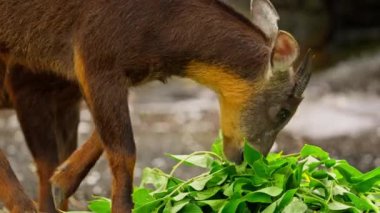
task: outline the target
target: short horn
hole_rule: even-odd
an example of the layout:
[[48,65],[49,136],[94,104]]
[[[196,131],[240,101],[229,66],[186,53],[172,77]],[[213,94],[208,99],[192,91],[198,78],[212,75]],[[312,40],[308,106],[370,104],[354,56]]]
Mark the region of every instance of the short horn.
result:
[[272,43],[273,44],[277,36],[279,28],[278,27],[278,23],[279,17],[278,13],[272,3],[268,0],[251,0],[251,22],[262,31],[265,35]]
[[296,81],[295,86],[293,92],[294,97],[298,98],[302,98],[302,95],[305,90],[307,85],[310,80],[311,74],[311,69],[310,71],[309,66],[311,59],[312,53],[311,49],[309,49],[301,64],[300,64],[296,73],[295,80]]

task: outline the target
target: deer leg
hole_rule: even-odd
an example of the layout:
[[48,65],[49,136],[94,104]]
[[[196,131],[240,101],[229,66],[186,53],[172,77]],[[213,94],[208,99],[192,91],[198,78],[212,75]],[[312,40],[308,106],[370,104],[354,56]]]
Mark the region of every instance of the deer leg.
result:
[[37,208],[31,199],[27,196],[22,187],[20,183],[17,179],[12,169],[11,169],[10,165],[2,151],[0,149],[0,186],[1,184],[0,191],[0,200],[4,202],[6,208],[10,210],[11,213],[35,212],[37,212]]
[[66,198],[70,197],[76,190],[79,186],[81,182],[95,164],[101,155],[103,151],[102,144],[100,139],[96,131],[94,131],[89,139],[80,147],[62,164],[58,168],[51,179],[54,202],[56,206],[61,206]]
[[91,104],[92,112],[97,130],[102,140],[104,149],[107,155],[113,176],[112,185],[112,212],[131,212],[133,207],[131,195],[133,184],[133,174],[136,157],[135,145],[129,113],[127,98],[127,90],[122,91],[123,85],[119,85],[115,84],[113,85],[101,86],[102,91],[94,91],[95,87],[91,90],[96,94],[96,98],[91,94],[86,96]]
[[79,118],[79,104],[81,96],[79,89],[71,85],[64,90],[69,91],[64,95],[59,96],[56,101],[57,105],[56,106],[56,133],[57,139],[58,157],[60,163],[64,162],[77,148],[77,141]]
[[[37,207],[32,200],[28,197],[24,191],[20,182],[19,182],[3,152],[0,149],[0,201],[2,201],[7,209],[12,213],[37,212]],[[5,89],[3,84],[4,82],[6,70],[5,64],[0,61],[0,85],[1,89],[0,94],[0,107],[7,107],[11,106],[10,101],[4,97],[8,97]]]
[[82,88],[83,94],[87,102],[93,117],[97,131],[103,143],[103,147],[107,155],[113,177],[112,184],[112,212],[131,212],[133,207],[131,194],[133,185],[133,174],[136,157],[135,145],[130,118],[127,98],[128,92],[127,80],[123,71],[116,68],[117,66],[110,64],[105,64],[102,60],[97,61],[96,57],[91,57],[96,61],[86,61],[77,49],[74,53],[75,71],[78,79]]
[[[55,97],[56,107],[55,111],[56,123],[55,129],[57,146],[59,163],[63,163],[77,148],[77,141],[79,118],[79,105],[81,97],[80,91],[77,85],[71,83],[67,83],[67,86],[63,88],[59,92]],[[61,210],[67,210],[68,204],[68,196],[60,200],[60,205],[54,205]]]
[[35,161],[39,178],[39,210],[43,212],[56,212],[51,193],[51,188],[49,180],[59,162],[55,129],[56,124],[55,109],[55,99],[57,82],[50,76],[32,74],[32,73],[19,66],[14,66],[6,76],[6,86],[12,100],[15,109],[29,149]]

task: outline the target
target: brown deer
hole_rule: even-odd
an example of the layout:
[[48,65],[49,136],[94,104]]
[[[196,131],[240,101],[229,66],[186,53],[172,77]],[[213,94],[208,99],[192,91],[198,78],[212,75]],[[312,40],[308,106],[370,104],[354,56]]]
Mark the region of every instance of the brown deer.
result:
[[[171,76],[187,77],[209,87],[219,95],[221,110],[221,128],[223,132],[225,156],[238,164],[242,159],[243,138],[248,139],[253,146],[264,153],[268,152],[277,134],[293,115],[302,99],[302,95],[311,74],[306,70],[307,58],[295,73],[292,66],[299,54],[298,44],[290,34],[278,30],[277,23],[278,16],[271,3],[266,0],[251,1],[252,19],[248,20],[217,0],[89,0],[85,1],[75,0],[0,0],[0,59],[6,68],[5,87],[16,110],[28,144],[38,167],[41,187],[39,210],[53,213],[52,198],[45,190],[51,188],[45,177],[52,175],[51,170],[72,152],[78,119],[78,100],[83,96],[92,114],[96,128],[90,139],[63,164],[52,178],[54,199],[58,207],[65,208],[65,199],[73,193],[80,182],[104,150],[107,155],[113,176],[112,191],[112,212],[130,212],[133,207],[131,198],[133,174],[136,154],[128,106],[128,91],[130,87],[137,86],[149,81],[158,80],[164,81]],[[7,201],[9,208],[17,208],[22,212],[35,211],[28,205],[23,205],[15,199]],[[10,187],[6,187],[0,199],[7,199],[6,193],[11,191]],[[0,177],[6,181],[7,174],[0,173]],[[17,182],[11,177],[9,183]]]

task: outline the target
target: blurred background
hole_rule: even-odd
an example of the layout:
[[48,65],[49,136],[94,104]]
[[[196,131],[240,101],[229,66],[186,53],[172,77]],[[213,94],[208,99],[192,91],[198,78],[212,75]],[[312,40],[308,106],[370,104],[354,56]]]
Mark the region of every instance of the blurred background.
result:
[[[291,32],[299,42],[303,52],[312,47],[317,55],[312,66],[314,74],[306,93],[306,97],[295,116],[278,137],[272,151],[297,152],[306,143],[319,145],[337,158],[346,159],[352,164],[364,171],[380,166],[380,16],[380,1],[376,0],[272,0],[273,4],[278,8],[281,17],[280,28]],[[155,82],[133,90],[131,97],[132,119],[138,151],[138,160],[135,176],[136,184],[138,184],[144,167],[158,167],[167,172],[174,163],[165,157],[165,153],[185,154],[201,150],[207,150],[218,134],[219,128],[218,105],[216,97],[212,92],[190,81],[182,79],[172,79],[166,84]],[[0,111],[0,147],[7,155],[18,177],[30,195],[35,197],[38,185],[36,181],[35,168],[25,144],[15,113],[11,111]],[[88,200],[93,194],[105,196],[110,195],[110,175],[107,163],[103,157],[86,178],[72,201],[73,208],[80,208],[85,205],[83,201]],[[93,128],[90,114],[84,105],[81,111],[81,122],[79,126],[79,138],[81,144],[88,137]],[[224,0],[239,12],[249,17],[249,0]],[[197,172],[184,167],[177,175],[188,177]]]

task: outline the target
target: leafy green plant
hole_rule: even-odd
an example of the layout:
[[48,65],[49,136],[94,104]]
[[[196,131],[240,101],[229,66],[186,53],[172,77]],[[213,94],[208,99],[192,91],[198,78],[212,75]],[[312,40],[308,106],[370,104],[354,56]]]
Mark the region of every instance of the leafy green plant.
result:
[[[243,213],[254,212],[270,213],[275,212],[295,213],[304,212],[379,212],[380,204],[380,168],[363,174],[343,160],[333,160],[328,153],[317,146],[305,145],[299,153],[288,155],[277,153],[269,154],[266,158],[246,143],[244,151],[245,160],[242,165],[236,165],[226,160],[223,156],[221,139],[217,139],[213,145],[211,152],[196,152],[189,155],[168,155],[178,162],[168,174],[156,168],[145,168],[141,185],[134,190],[133,197],[135,205],[134,213],[174,213],[178,212],[187,213],[215,212],[226,213],[239,212]],[[205,168],[207,172],[187,180],[183,180],[174,176],[175,169],[184,165]],[[91,211],[98,213],[110,212],[111,201],[101,198],[91,202],[89,207]]]

